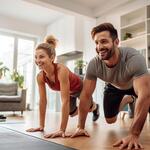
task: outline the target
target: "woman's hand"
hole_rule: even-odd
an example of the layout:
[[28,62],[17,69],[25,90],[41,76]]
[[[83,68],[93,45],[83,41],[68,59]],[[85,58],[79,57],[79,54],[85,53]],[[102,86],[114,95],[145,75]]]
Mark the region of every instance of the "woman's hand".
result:
[[39,132],[37,131],[43,132],[44,130],[44,128],[43,127],[40,127],[36,128],[32,128],[25,130],[28,132]]
[[71,135],[71,139],[72,138],[80,136],[85,136],[90,137],[90,136],[86,130],[85,129],[77,128],[75,132]]
[[65,131],[60,130],[49,134],[47,134],[43,137],[48,138],[52,138],[61,137],[65,138],[66,137],[70,137],[69,133],[68,136],[65,132]]

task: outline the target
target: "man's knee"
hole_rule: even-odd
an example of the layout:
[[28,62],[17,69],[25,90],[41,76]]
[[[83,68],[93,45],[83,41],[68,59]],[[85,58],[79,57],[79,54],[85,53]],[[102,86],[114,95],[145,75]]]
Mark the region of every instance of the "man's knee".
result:
[[109,118],[105,118],[107,123],[110,124],[115,123],[117,119],[116,115],[115,117]]

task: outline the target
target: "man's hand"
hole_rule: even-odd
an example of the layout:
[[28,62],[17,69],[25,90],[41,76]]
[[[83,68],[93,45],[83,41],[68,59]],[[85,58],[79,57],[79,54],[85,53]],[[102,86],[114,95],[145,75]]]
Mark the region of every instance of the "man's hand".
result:
[[43,132],[44,130],[44,128],[43,127],[40,127],[36,128],[32,128],[25,130],[28,132],[39,132],[37,131]]
[[142,145],[139,143],[139,139],[138,136],[132,135],[130,135],[122,139],[117,141],[113,146],[115,147],[119,147],[120,150],[121,148],[121,150],[125,148],[129,149],[127,150],[136,149],[134,150],[144,149]]
[[72,138],[80,136],[85,136],[90,137],[90,136],[86,130],[85,129],[77,128],[75,132],[75,133],[72,134],[71,137]]
[[69,133],[68,136],[64,131],[60,130],[58,131],[57,131],[53,133],[48,134],[43,137],[48,138],[62,137],[65,138],[66,137],[70,137]]

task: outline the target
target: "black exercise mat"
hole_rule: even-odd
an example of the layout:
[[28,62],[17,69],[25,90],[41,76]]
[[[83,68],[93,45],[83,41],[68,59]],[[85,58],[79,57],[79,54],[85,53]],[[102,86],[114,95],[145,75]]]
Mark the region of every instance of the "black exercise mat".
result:
[[0,127],[0,150],[76,150],[72,148],[71,148],[58,144],[48,141],[38,138],[15,131],[14,130],[3,127]]

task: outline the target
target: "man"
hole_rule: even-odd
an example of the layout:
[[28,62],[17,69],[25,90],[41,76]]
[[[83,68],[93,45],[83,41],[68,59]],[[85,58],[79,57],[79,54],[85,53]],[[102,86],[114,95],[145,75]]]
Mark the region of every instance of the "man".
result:
[[[107,123],[114,123],[116,120],[120,109],[126,104],[131,102],[133,96],[136,97],[135,112],[133,121],[131,125],[129,134],[127,137],[123,138],[115,143],[114,146],[119,146],[120,150],[126,147],[129,149],[136,148],[134,149],[143,148],[139,141],[139,137],[145,122],[150,104],[150,76],[148,73],[144,57],[137,51],[132,48],[126,48],[118,47],[119,42],[118,37],[117,31],[112,24],[108,23],[103,23],[93,28],[91,33],[92,37],[95,42],[96,46],[96,51],[98,55],[91,60],[88,66],[82,92],[80,97],[79,112],[79,120],[78,127],[76,131],[72,136],[73,137],[82,135],[89,136],[89,134],[84,130],[87,114],[91,103],[90,98],[96,86],[96,82],[97,78],[99,78],[106,82],[104,93],[104,113]],[[128,97],[122,98],[126,95],[130,95]]]

